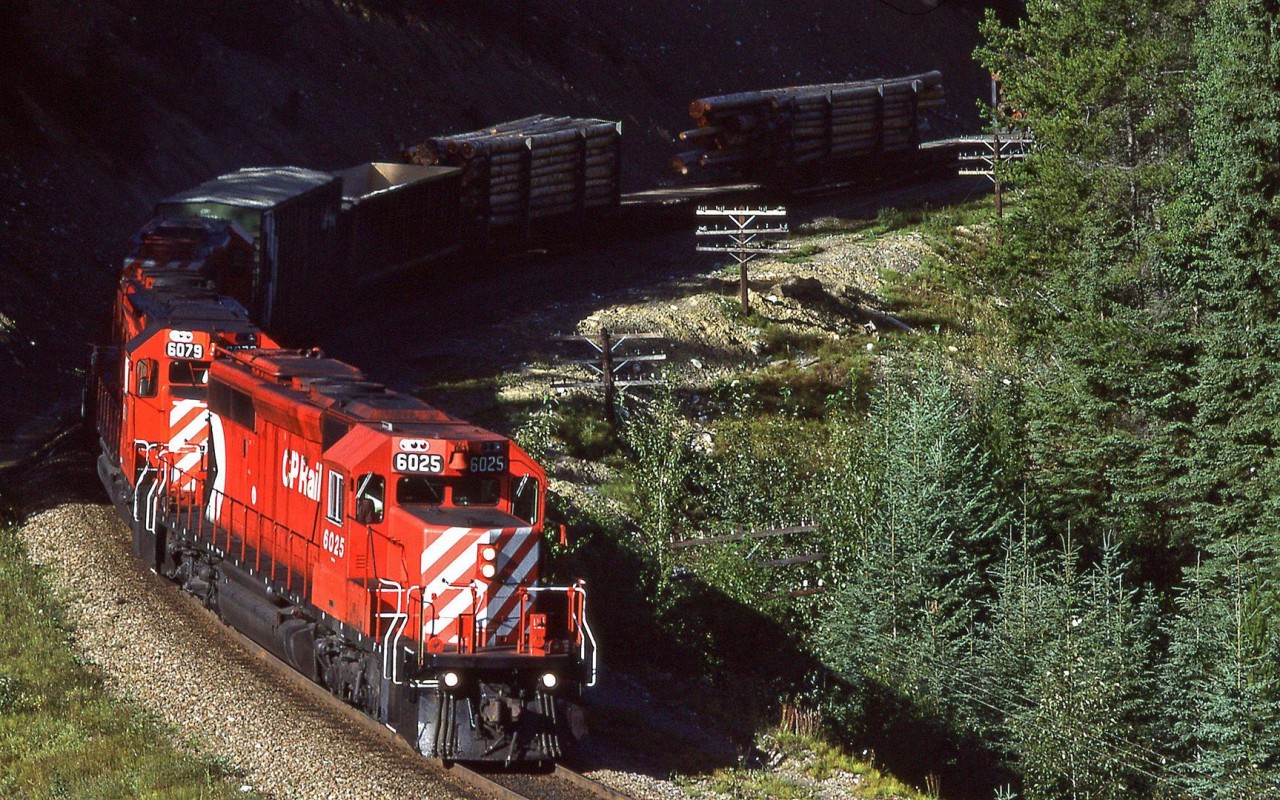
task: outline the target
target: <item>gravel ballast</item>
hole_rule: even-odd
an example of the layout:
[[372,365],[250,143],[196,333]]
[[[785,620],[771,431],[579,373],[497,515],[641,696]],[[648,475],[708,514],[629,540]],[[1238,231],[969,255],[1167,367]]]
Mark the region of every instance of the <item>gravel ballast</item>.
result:
[[34,563],[50,568],[50,578],[64,603],[79,647],[87,658],[100,667],[113,691],[171,724],[198,750],[221,757],[243,774],[243,787],[274,797],[302,800],[314,798],[429,797],[433,800],[464,797],[408,754],[362,731],[269,670],[229,636],[215,616],[189,603],[177,589],[146,570],[129,552],[127,529],[107,506],[63,505],[32,517],[19,531]]

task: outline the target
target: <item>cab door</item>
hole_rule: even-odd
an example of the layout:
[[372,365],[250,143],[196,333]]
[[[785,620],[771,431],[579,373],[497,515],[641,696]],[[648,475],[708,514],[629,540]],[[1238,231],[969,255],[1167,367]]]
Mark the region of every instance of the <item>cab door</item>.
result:
[[346,577],[349,546],[348,518],[352,504],[352,481],[344,471],[330,462],[326,462],[321,514],[318,523],[318,540],[313,540],[313,558],[308,560],[315,565],[312,577],[312,601],[323,613],[338,616],[346,609]]

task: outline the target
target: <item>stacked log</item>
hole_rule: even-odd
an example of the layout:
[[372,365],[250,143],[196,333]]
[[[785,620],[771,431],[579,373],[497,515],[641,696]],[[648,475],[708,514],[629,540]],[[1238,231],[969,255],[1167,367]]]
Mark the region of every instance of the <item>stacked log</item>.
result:
[[503,123],[477,131],[433,138],[404,152],[405,159],[416,164],[461,167],[462,208],[473,229],[490,230],[599,209],[617,211],[620,196],[621,122],[538,115]]
[[693,100],[688,111],[698,126],[678,134],[684,150],[670,159],[672,171],[684,175],[703,170],[731,171],[744,176],[766,177],[860,156],[913,150],[918,144],[923,112],[942,105],[944,96],[940,71],[896,78],[824,84],[729,94]]

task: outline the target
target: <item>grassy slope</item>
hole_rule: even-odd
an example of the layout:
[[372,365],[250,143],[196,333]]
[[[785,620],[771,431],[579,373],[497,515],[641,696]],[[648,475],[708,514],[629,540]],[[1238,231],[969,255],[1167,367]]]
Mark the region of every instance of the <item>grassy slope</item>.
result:
[[47,582],[28,559],[12,528],[0,528],[0,628],[6,632],[0,640],[0,797],[64,798],[113,800],[126,797],[203,798],[253,796],[239,791],[235,776],[221,764],[180,750],[173,742],[174,733],[122,700],[111,697],[98,670],[78,657],[71,632]]

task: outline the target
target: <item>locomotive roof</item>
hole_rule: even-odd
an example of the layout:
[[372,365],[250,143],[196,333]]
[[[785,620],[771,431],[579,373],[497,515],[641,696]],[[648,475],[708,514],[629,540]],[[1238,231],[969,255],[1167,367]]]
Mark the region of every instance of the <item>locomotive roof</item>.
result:
[[339,181],[333,174],[298,167],[285,166],[245,168],[226,174],[161,200],[159,206],[184,203],[215,203],[244,208],[268,209],[318,188]]
[[159,285],[154,288],[130,293],[125,296],[135,314],[147,317],[150,322],[163,322],[169,327],[186,327],[200,329],[249,332],[256,331],[257,327],[249,320],[247,311],[234,299],[205,288],[181,284],[173,286]]
[[[395,423],[399,431],[429,433],[441,426],[447,426],[451,434],[456,434],[460,426],[468,427],[470,435],[483,436],[488,432],[447,414],[414,397],[387,389],[384,385],[367,380],[360,370],[343,362],[323,357],[318,351],[274,350],[254,350],[233,353],[227,365],[251,376],[264,389],[253,393],[264,398],[272,396],[319,411],[335,412],[356,422]],[[252,387],[237,381],[243,389]]]

